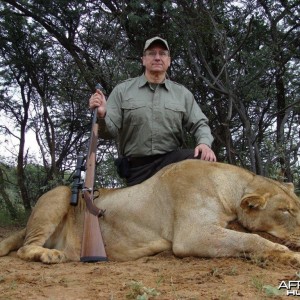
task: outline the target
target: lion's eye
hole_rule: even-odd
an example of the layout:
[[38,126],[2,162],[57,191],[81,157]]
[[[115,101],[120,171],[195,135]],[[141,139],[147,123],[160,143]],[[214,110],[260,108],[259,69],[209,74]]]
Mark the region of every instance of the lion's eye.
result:
[[286,208],[282,208],[281,210],[280,208],[281,213],[285,215],[286,216],[290,215],[291,216],[295,216],[296,215],[294,211],[290,209]]
[[279,210],[282,214],[287,215],[291,214],[291,211],[289,209],[285,208],[280,208]]

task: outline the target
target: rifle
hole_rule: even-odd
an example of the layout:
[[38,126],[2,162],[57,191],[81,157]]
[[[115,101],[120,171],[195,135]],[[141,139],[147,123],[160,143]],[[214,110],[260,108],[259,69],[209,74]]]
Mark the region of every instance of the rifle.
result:
[[[86,202],[86,206],[84,218],[84,224],[81,250],[80,261],[85,262],[107,261],[107,258],[100,228],[98,218],[104,215],[105,211],[99,208],[94,205],[94,183],[96,163],[96,155],[98,135],[97,108],[95,108],[93,112],[92,125],[88,151],[85,168],[83,165],[83,156],[79,155],[77,159],[77,164],[74,176],[73,177],[72,194],[70,204],[74,206],[78,204],[78,190],[82,189],[83,196]],[[86,175],[84,185],[80,181],[80,173],[82,170],[86,170]],[[102,89],[101,85],[97,84],[96,89]]]

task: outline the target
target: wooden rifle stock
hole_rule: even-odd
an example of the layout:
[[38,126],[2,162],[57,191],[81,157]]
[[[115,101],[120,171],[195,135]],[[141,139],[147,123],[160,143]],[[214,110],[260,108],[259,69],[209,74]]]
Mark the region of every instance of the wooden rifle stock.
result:
[[107,261],[107,257],[101,232],[98,218],[104,215],[104,211],[98,208],[94,204],[94,183],[96,164],[96,155],[98,135],[97,108],[93,111],[93,117],[91,134],[88,153],[86,164],[86,177],[83,188],[83,195],[86,202],[86,208],[84,218],[84,224],[81,250],[80,261],[84,262],[88,262]]

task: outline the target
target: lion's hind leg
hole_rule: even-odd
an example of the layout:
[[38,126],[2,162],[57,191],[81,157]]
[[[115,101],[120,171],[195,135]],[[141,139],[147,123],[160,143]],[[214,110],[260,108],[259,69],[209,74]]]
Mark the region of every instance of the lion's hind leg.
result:
[[68,260],[68,255],[64,252],[66,241],[66,234],[63,233],[65,229],[67,221],[70,219],[70,207],[69,200],[71,196],[70,189],[66,187],[58,187],[43,195],[38,201],[28,221],[26,231],[26,235],[23,247],[18,250],[17,255],[22,259],[29,261],[39,261],[50,264],[53,263],[60,263]]
[[8,254],[12,251],[18,250],[23,245],[26,231],[25,227],[23,230],[17,232],[0,242],[0,257]]

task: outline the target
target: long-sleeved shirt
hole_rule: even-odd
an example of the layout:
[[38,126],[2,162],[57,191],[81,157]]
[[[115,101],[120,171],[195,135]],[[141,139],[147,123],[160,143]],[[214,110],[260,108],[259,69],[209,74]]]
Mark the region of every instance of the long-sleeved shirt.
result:
[[106,127],[109,133],[114,137],[118,137],[120,154],[126,156],[137,157],[161,154],[175,150],[181,147],[184,141],[184,128],[194,136],[197,144],[204,144],[211,146],[213,139],[208,123],[208,118],[204,115],[191,92],[183,86],[168,79],[152,88],[143,74],[142,76],[127,80],[118,85],[114,88],[107,101],[107,112],[105,118]]

